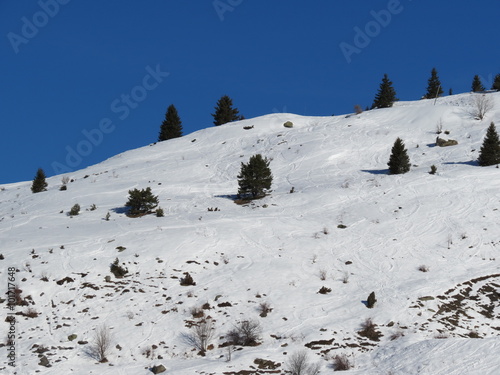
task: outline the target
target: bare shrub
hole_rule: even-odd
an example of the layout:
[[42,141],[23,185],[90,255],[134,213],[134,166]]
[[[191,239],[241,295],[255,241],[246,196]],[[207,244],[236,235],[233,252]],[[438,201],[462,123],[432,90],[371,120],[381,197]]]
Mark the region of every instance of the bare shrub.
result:
[[400,337],[404,336],[404,335],[403,331],[399,330],[400,331],[397,331],[390,335],[389,338],[392,342],[393,341],[400,338]]
[[342,354],[340,355],[335,355],[333,359],[334,372],[335,371],[344,371],[348,370],[352,368],[352,365],[347,355],[346,354]]
[[443,123],[442,118],[440,118],[436,125],[436,134],[440,134],[442,133]]
[[20,314],[26,317],[33,318],[34,318],[38,316],[39,314],[34,308],[30,307],[29,307],[25,311]]
[[260,302],[259,308],[260,314],[258,314],[262,317],[266,317],[272,310],[272,309],[269,303],[267,302],[262,302],[261,304]]
[[349,274],[348,272],[344,272],[342,279],[342,282],[345,284],[349,282]]
[[92,344],[89,347],[87,353],[91,358],[93,358],[101,363],[107,362],[107,356],[111,347],[112,343],[112,338],[110,330],[108,326],[103,325],[96,328],[94,335]]
[[324,269],[320,269],[319,273],[319,277],[322,281],[326,280],[327,275],[327,271]]
[[320,368],[320,364],[318,363],[313,364],[309,364],[309,358],[307,351],[300,351],[292,354],[288,359],[286,369],[293,375],[315,375],[319,373]]
[[259,322],[255,320],[246,320],[240,322],[232,329],[227,333],[227,337],[230,344],[234,345],[249,346],[255,346],[259,345],[260,336],[262,330]]
[[183,335],[183,340],[198,350],[200,355],[204,355],[207,350],[208,346],[210,342],[213,338],[215,334],[214,322],[210,319],[206,319],[201,321],[195,325],[191,327],[191,332]]
[[190,313],[193,317],[194,318],[202,318],[204,315],[204,310],[198,307],[193,307],[190,309]]
[[363,108],[359,105],[358,104],[354,106],[354,112],[357,114],[361,114],[363,112]]
[[419,271],[423,272],[427,272],[429,271],[429,267],[425,265],[420,265],[418,268]]
[[365,337],[373,341],[379,341],[382,334],[378,331],[376,329],[377,325],[373,322],[371,318],[367,318],[362,324],[361,326],[362,328],[358,333],[360,336]]
[[483,120],[487,112],[488,112],[492,109],[494,105],[492,100],[491,97],[482,94],[478,95],[475,95],[473,102],[473,107],[470,113],[471,116],[478,120]]

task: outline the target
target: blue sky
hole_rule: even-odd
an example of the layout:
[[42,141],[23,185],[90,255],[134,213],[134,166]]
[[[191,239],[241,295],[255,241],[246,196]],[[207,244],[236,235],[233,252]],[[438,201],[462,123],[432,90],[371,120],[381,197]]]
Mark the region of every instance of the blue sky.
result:
[[355,104],[370,107],[384,73],[389,74],[400,100],[416,100],[424,94],[431,69],[436,66],[446,94],[451,87],[454,93],[469,92],[474,74],[483,77],[483,84],[489,88],[493,77],[500,72],[498,17],[500,5],[497,0],[464,1],[394,0],[375,1],[289,0],[142,0],[46,0],[34,1],[2,0],[0,5],[0,119],[2,126],[0,183],[31,180],[40,166],[49,176],[83,168],[125,151],[155,142],[168,105],[175,104],[183,123],[184,134],[212,126],[214,106],[221,95],[230,95],[235,105],[246,118],[277,112],[289,112],[304,115],[326,115],[351,113]]

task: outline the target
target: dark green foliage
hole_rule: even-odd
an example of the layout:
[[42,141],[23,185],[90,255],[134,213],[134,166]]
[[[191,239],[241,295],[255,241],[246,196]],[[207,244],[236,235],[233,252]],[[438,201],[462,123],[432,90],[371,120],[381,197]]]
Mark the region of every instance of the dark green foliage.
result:
[[492,85],[491,89],[499,91],[500,89],[500,74],[497,74],[494,79],[493,85]]
[[398,100],[396,97],[396,93],[393,87],[393,83],[388,78],[387,74],[384,74],[379,90],[376,96],[372,105],[372,109],[379,108],[385,108],[392,107],[393,103]]
[[248,164],[241,163],[241,170],[238,176],[238,182],[239,186],[238,193],[239,196],[250,194],[254,198],[265,196],[265,191],[271,188],[273,177],[269,165],[270,162],[267,158],[263,158],[260,153],[250,157]]
[[235,121],[242,120],[244,116],[237,115],[239,114],[239,110],[233,107],[232,99],[225,95],[219,99],[215,108],[215,113],[211,114],[214,118],[214,125],[218,126],[227,123]]
[[429,99],[439,97],[443,92],[439,78],[437,74],[437,71],[434,67],[431,72],[431,76],[428,81],[427,91],[425,95],[424,94],[424,98]]
[[472,86],[472,91],[475,92],[480,92],[485,91],[485,89],[478,75],[475,75],[473,79]]
[[80,210],[80,206],[79,204],[75,204],[75,206],[74,204],[69,212],[69,216],[74,216],[79,215]]
[[498,164],[500,164],[500,142],[498,134],[495,125],[492,121],[489,127],[488,126],[487,132],[480,150],[478,161],[480,166],[488,166]]
[[129,271],[125,268],[119,265],[119,260],[117,257],[113,263],[112,263],[110,267],[110,271],[113,273],[116,278],[123,278],[128,272]]
[[164,217],[164,210],[160,207],[158,208],[157,208],[155,212],[157,217]]
[[403,142],[400,138],[397,138],[392,148],[389,162],[387,163],[389,167],[389,174],[404,174],[410,170],[410,161],[408,156],[407,151]]
[[191,275],[187,272],[185,272],[185,277],[180,280],[180,285],[183,286],[195,286],[196,284],[193,279]]
[[372,291],[368,297],[367,302],[367,307],[369,308],[373,308],[376,302],[375,293],[373,292]]
[[431,169],[429,173],[430,174],[434,175],[437,171],[437,167],[435,165],[431,165],[430,169],[431,167]]
[[158,197],[153,195],[149,186],[145,189],[140,190],[138,189],[129,190],[129,200],[126,202],[125,206],[130,208],[127,215],[133,217],[141,216],[147,214],[151,213],[154,208],[156,208],[159,202]]
[[173,104],[169,106],[165,115],[165,119],[162,123],[159,134],[158,141],[163,141],[174,138],[181,137],[183,129],[182,127],[182,123],[178,114],[177,110]]
[[326,294],[330,292],[331,292],[331,288],[328,288],[324,286],[322,286],[318,292],[318,293],[322,294]]
[[34,178],[31,188],[32,192],[35,193],[42,192],[48,190],[45,188],[49,185],[46,182],[46,176],[43,170],[44,169],[39,168],[37,171],[36,175]]

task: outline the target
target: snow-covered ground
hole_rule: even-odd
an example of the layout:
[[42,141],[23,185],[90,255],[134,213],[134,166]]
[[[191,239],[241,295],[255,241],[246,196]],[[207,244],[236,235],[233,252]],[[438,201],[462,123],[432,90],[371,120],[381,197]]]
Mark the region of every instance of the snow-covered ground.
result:
[[[0,186],[0,276],[3,299],[7,296],[9,267],[16,267],[15,280],[30,306],[17,306],[14,312],[25,313],[30,308],[39,314],[34,318],[16,315],[16,368],[8,366],[7,347],[1,347],[1,374],[94,374],[147,375],[153,365],[164,364],[167,374],[256,374],[258,358],[281,364],[274,373],[285,373],[290,355],[306,349],[311,363],[321,363],[321,374],[334,372],[332,357],[346,354],[353,364],[350,374],[500,374],[500,319],[500,170],[493,167],[478,167],[476,159],[490,121],[500,124],[500,93],[487,93],[496,106],[480,122],[469,115],[475,94],[466,93],[437,99],[395,103],[394,107],[335,117],[306,117],[290,114],[274,114],[202,130],[184,137],[126,152],[99,164],[71,174],[67,191],[59,191],[62,175],[48,179],[48,192],[31,194],[31,181]],[[274,178],[272,192],[265,198],[244,206],[233,203],[241,163],[258,153],[269,158]],[[158,197],[166,216],[126,217],[124,207],[130,189],[149,187]],[[191,313],[206,304],[203,313],[215,322],[215,335],[204,357],[184,340],[198,319]],[[243,320],[260,322],[260,346],[224,348],[225,334]],[[413,166],[407,175],[387,175],[387,162],[396,137],[404,139]],[[113,339],[106,363],[99,363],[86,354],[94,339],[95,329],[107,325]],[[367,319],[371,319],[382,336],[377,342],[358,335]],[[118,280],[110,273],[110,264],[117,258],[129,269],[126,277]],[[435,147],[437,126],[442,122],[441,138],[458,140],[458,146]],[[188,271],[197,285],[181,287],[180,280]],[[372,290],[376,295],[376,306],[369,310],[364,303]],[[83,208],[78,216],[70,217],[67,213],[76,202]],[[0,305],[3,322],[10,311],[5,300]],[[263,303],[273,308],[266,317],[259,316]],[[4,322],[0,342],[5,342],[10,323]],[[46,355],[51,367],[39,366],[41,355]],[[293,121],[294,128],[283,128],[284,121]],[[317,293],[323,286],[332,290],[326,294]],[[435,175],[428,174],[431,165],[438,167]],[[55,283],[67,277],[72,278],[61,285]]]

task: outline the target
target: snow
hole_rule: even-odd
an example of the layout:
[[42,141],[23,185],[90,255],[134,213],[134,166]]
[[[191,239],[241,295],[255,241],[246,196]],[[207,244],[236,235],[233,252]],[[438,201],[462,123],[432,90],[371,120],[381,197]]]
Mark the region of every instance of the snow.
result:
[[[1,186],[0,205],[0,269],[6,294],[8,267],[17,267],[16,281],[25,296],[31,296],[38,318],[16,317],[16,368],[7,365],[5,346],[0,371],[6,374],[150,374],[149,367],[162,363],[170,374],[222,374],[251,369],[257,357],[286,365],[287,355],[303,349],[322,366],[321,374],[333,372],[332,356],[345,353],[355,362],[351,374],[500,374],[499,344],[500,307],[494,291],[500,292],[499,246],[500,220],[500,181],[497,167],[478,167],[476,159],[489,122],[500,124],[500,93],[488,93],[496,105],[481,122],[470,117],[474,94],[468,93],[437,99],[395,103],[394,107],[335,117],[309,117],[279,113],[227,124],[120,154],[99,164],[67,175],[71,180],[66,191],[59,191],[62,176],[48,178],[48,192],[31,194],[31,181]],[[244,207],[233,202],[240,165],[257,152],[270,159],[274,180],[271,194]],[[209,302],[211,309],[204,312],[215,320],[214,348],[202,357],[181,338],[190,331],[185,322],[195,321],[189,310]],[[226,361],[227,348],[218,347],[226,340],[222,338],[239,320],[258,320],[262,328],[261,345],[233,351],[231,361]],[[166,217],[127,218],[123,210],[130,189],[149,187],[158,196]],[[107,363],[100,364],[85,354],[96,328],[106,323],[114,337]],[[404,140],[413,166],[408,174],[392,176],[386,173],[390,150],[397,136]],[[366,318],[371,318],[383,335],[378,343],[361,337],[357,334]],[[115,279],[108,266],[118,257],[130,271],[125,279]],[[458,146],[435,147],[437,122],[443,122],[441,138],[458,140]],[[51,368],[40,367],[35,344],[46,346]],[[197,285],[181,287],[179,280],[188,271]],[[273,308],[267,317],[259,317],[259,305],[265,301]],[[378,302],[369,310],[363,302],[373,290]],[[314,341],[334,339],[332,343],[310,349],[303,346]],[[83,208],[79,216],[70,217],[66,214],[76,202]],[[142,354],[155,344],[154,359]],[[75,281],[59,285],[55,282],[69,276]],[[317,293],[323,285],[333,290],[327,294]],[[9,312],[4,301],[0,306],[4,317]],[[432,164],[437,166],[437,175],[428,174]],[[293,121],[294,128],[282,127],[285,121]],[[230,302],[230,307],[217,307],[221,302]],[[69,342],[68,335],[77,334],[77,339]],[[429,272],[417,270],[424,264]],[[17,313],[28,307],[16,306]],[[473,331],[479,338],[468,337]]]

